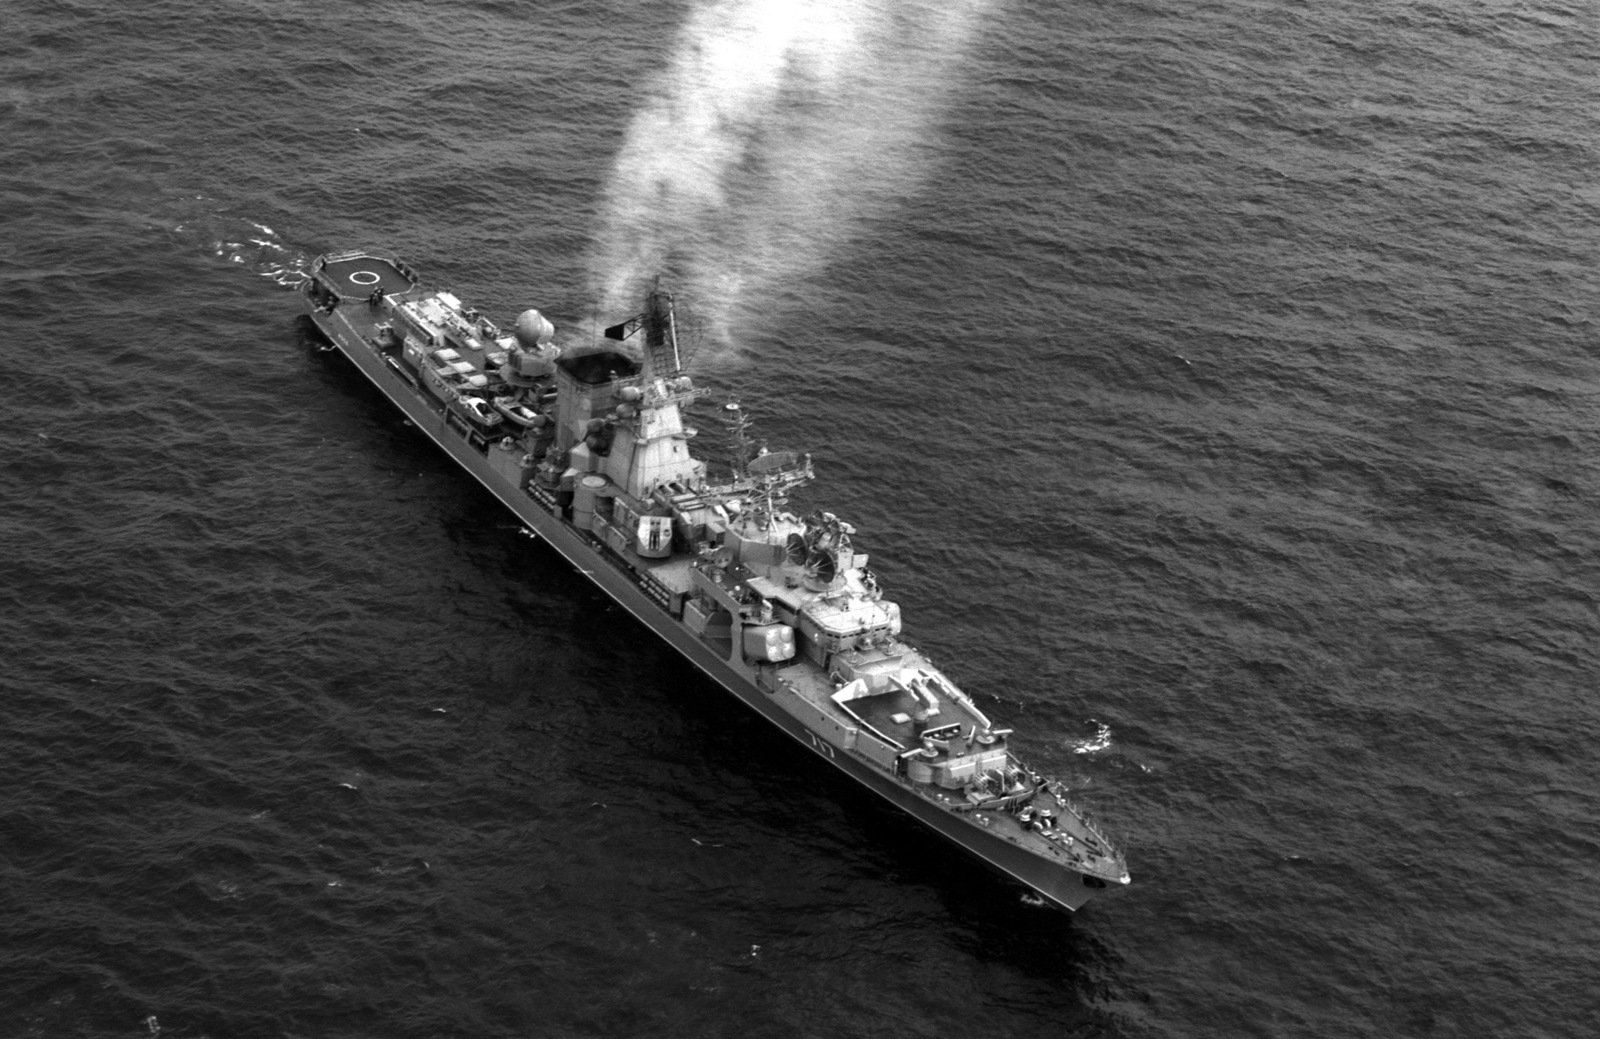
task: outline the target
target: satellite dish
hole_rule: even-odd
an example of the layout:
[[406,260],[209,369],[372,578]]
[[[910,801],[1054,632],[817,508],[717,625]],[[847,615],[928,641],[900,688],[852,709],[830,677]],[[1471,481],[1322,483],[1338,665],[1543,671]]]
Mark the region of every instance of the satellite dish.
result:
[[798,565],[805,562],[809,553],[809,549],[803,536],[798,533],[789,533],[786,542],[785,555],[787,562]]

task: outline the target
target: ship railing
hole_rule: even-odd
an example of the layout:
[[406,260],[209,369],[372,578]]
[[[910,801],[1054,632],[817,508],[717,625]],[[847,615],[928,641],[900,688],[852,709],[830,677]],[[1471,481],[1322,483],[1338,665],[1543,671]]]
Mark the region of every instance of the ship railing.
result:
[[661,406],[675,404],[681,407],[686,407],[697,401],[709,395],[710,391],[695,387],[687,389],[668,390],[664,393],[656,393],[653,389],[647,392],[646,399],[648,403]]
[[696,386],[691,383],[674,385],[679,377],[662,377],[652,380],[643,380],[637,375],[624,376],[614,375],[611,380],[611,387],[614,394],[624,387],[637,386],[641,388],[645,402],[651,405],[677,404],[684,407],[709,395],[711,391]]
[[1030,776],[1042,776],[1042,784],[1057,801],[1073,815],[1091,835],[1098,839],[1111,855],[1120,856],[1119,846],[1091,816],[1088,812],[1067,796],[1065,785],[1058,780],[1052,779],[1013,754],[1010,760]]
[[395,257],[386,257],[366,249],[351,249],[339,252],[322,254],[313,262],[312,274],[319,272],[329,264],[368,257],[383,260],[388,263],[411,282],[414,288],[422,285],[422,278],[408,262]]
[[352,249],[339,252],[323,254],[317,259],[316,268],[320,269],[328,264],[365,257],[371,255],[368,251],[360,249]]

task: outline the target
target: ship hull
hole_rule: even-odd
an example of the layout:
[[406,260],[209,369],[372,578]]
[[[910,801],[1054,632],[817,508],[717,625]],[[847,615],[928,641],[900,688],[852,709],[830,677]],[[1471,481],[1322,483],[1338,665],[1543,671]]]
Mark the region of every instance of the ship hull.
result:
[[782,708],[757,683],[753,674],[738,669],[678,623],[606,554],[496,470],[485,456],[452,424],[448,412],[370,345],[364,334],[339,307],[310,314],[317,329],[373,385],[428,438],[575,569],[714,682],[816,756],[955,845],[1062,909],[1076,911],[1106,884],[1065,869],[966,822],[870,764],[823,740]]

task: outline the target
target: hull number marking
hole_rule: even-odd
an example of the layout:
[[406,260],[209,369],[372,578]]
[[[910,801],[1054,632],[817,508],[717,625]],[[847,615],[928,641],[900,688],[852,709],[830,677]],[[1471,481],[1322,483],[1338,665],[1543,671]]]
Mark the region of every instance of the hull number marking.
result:
[[822,739],[815,733],[807,730],[807,735],[812,746],[819,752],[831,759],[835,757],[835,752],[833,746],[826,741]]

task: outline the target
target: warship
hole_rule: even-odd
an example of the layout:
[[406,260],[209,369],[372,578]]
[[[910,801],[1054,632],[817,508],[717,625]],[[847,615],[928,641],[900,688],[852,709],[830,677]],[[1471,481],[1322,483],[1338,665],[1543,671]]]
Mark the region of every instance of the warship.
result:
[[703,673],[826,763],[1026,888],[1028,900],[1076,910],[1099,892],[1130,881],[1122,853],[1072,801],[1066,784],[1033,768],[1013,750],[1013,730],[995,723],[961,687],[902,637],[901,608],[884,594],[849,523],[826,511],[789,512],[790,493],[814,477],[810,456],[757,446],[738,403],[721,405],[731,450],[716,470],[691,452],[690,406],[708,395],[687,373],[689,347],[670,293],[655,284],[638,312],[579,348],[558,348],[552,322],[530,309],[504,329],[448,291],[428,288],[406,262],[378,253],[354,250],[316,258],[303,288],[318,337],[338,350],[416,426],[511,511],[523,525]]

